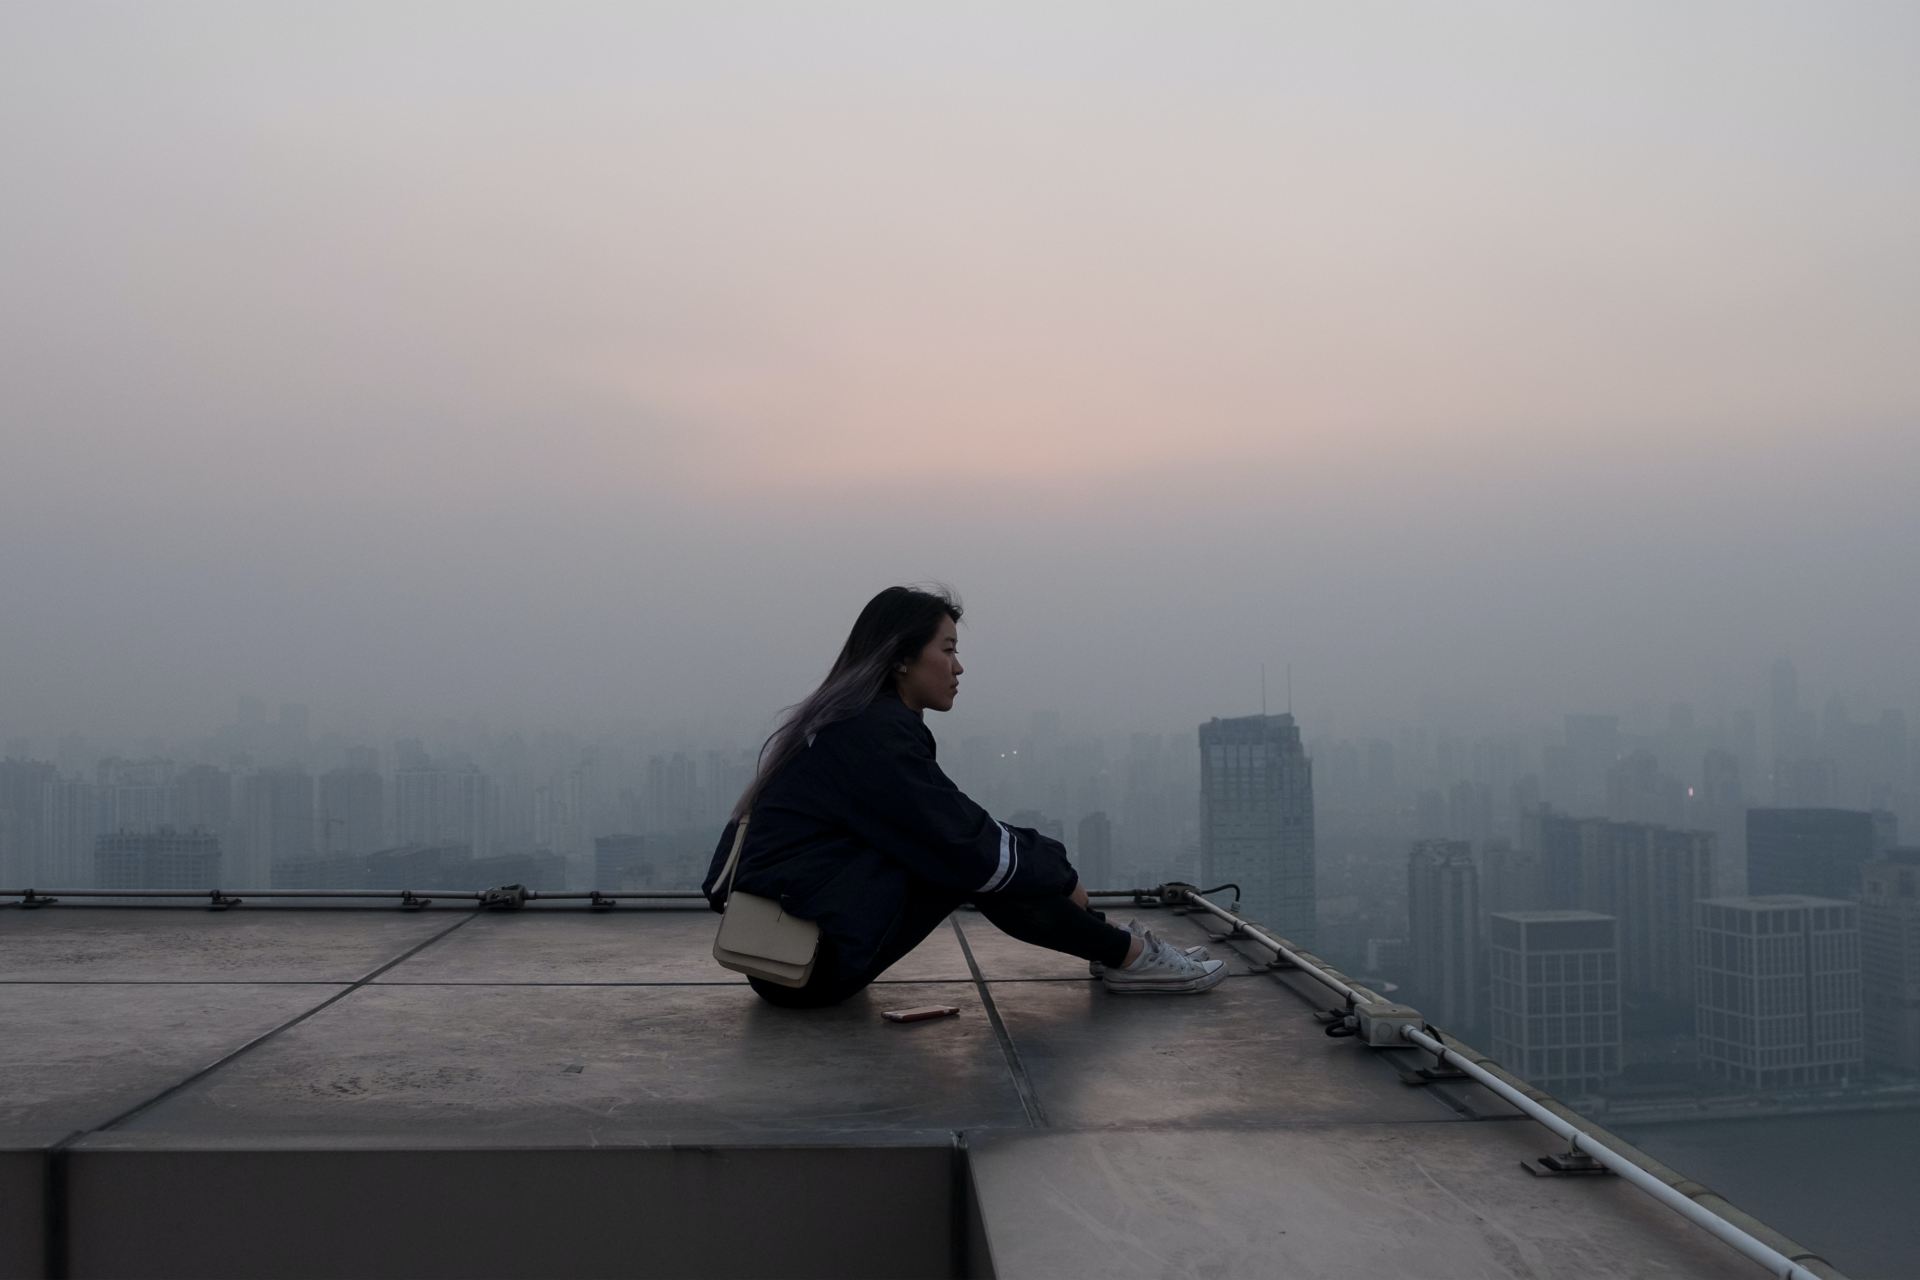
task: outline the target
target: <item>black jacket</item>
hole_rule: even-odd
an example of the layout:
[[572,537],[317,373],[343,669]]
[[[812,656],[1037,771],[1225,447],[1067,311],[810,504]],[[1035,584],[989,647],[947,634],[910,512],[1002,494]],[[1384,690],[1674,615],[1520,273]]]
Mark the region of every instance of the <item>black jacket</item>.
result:
[[[1079,880],[1061,843],[1030,828],[1001,824],[958,789],[935,762],[935,739],[918,714],[889,689],[853,718],[826,726],[768,782],[755,802],[734,883],[745,892],[776,899],[791,915],[818,923],[842,968],[859,972],[875,953],[910,892],[945,891],[958,902],[988,893],[1013,896],[1066,895]],[[723,910],[726,887],[721,878],[737,826],[731,820],[722,833],[702,889],[713,909]]]

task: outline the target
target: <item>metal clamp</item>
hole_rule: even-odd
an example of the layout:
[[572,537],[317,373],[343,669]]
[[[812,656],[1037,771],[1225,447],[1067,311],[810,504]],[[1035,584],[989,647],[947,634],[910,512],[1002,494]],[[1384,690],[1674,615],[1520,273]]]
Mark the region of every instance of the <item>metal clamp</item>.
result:
[[243,899],[228,894],[216,889],[209,891],[208,910],[224,911],[242,903]]
[[485,889],[479,896],[479,905],[484,908],[515,910],[522,908],[529,899],[530,894],[524,885],[512,884]]
[[400,908],[409,911],[419,910],[431,904],[433,898],[421,896],[410,890],[404,890],[401,895]]
[[1563,1154],[1550,1154],[1538,1157],[1533,1161],[1522,1161],[1521,1165],[1529,1173],[1539,1177],[1566,1176],[1608,1176],[1614,1172],[1593,1156],[1579,1151],[1576,1137],[1570,1136],[1567,1151]]
[[58,902],[58,898],[40,894],[30,888],[25,891],[24,897],[19,905],[25,908],[33,908]]
[[589,907],[596,909],[609,909],[618,905],[617,899],[609,896],[596,889],[589,892]]
[[[1425,1084],[1470,1078],[1467,1073],[1447,1062],[1443,1049],[1433,1050],[1434,1060],[1433,1066],[1423,1066],[1413,1070],[1407,1084]],[[1430,1024],[1423,1024],[1422,1031],[1438,1043],[1441,1039],[1442,1033]]]
[[1194,885],[1184,882],[1166,882],[1157,887],[1154,893],[1158,905],[1167,906],[1175,916],[1188,914],[1192,909],[1190,900],[1196,890]]

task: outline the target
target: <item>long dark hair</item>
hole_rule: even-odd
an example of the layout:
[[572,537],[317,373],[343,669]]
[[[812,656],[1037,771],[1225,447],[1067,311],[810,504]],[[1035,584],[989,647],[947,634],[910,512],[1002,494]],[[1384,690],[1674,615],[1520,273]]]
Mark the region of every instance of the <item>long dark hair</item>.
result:
[[729,817],[736,820],[748,814],[767,782],[806,745],[820,728],[863,712],[892,681],[894,664],[914,661],[937,632],[942,616],[960,622],[963,607],[950,588],[936,583],[929,589],[894,585],[879,592],[864,606],[823,682],[805,700],[784,709],[784,718],[760,750],[754,779],[738,799]]

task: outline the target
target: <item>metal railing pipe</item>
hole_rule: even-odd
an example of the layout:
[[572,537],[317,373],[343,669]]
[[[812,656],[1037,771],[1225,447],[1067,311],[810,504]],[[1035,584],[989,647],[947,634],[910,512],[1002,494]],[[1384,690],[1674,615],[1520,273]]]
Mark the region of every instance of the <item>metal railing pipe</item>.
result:
[[1377,1003],[1382,999],[1378,994],[1342,981],[1317,963],[1315,959],[1234,913],[1216,905],[1200,894],[1189,890],[1179,890],[1178,900],[1197,907],[1232,926],[1295,967],[1308,977],[1354,1003]]
[[705,900],[705,895],[699,890],[621,890],[617,891],[529,891],[528,900],[585,900],[602,901],[624,899],[677,900]]
[[376,890],[283,890],[211,889],[207,890],[63,889],[43,889],[0,890],[0,897],[87,898],[185,898],[205,901],[215,897],[250,898],[350,898],[399,899],[409,893],[417,897],[427,896],[474,899],[480,896],[478,892],[443,890],[382,891]]
[[[481,900],[488,891],[433,889],[387,890],[321,889],[234,889],[212,888],[205,890],[28,888],[0,890],[0,899],[19,899],[47,901],[66,899],[138,898],[213,901],[224,899],[363,899],[404,901],[414,899]],[[527,900],[563,900],[612,901],[625,899],[680,901],[705,899],[699,890],[527,891]]]
[[1680,1192],[1634,1162],[1610,1148],[1426,1032],[1411,1026],[1402,1029],[1402,1035],[1411,1043],[1434,1053],[1442,1062],[1461,1071],[1569,1143],[1570,1150],[1590,1156],[1605,1167],[1784,1280],[1821,1280],[1816,1274]]

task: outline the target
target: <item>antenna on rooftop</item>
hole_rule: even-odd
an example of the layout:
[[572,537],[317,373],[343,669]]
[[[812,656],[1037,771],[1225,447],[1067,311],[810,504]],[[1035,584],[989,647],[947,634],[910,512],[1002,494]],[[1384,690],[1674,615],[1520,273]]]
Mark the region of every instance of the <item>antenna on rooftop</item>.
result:
[[1286,665],[1287,712],[1290,716],[1293,712],[1291,677],[1291,662]]
[[1267,696],[1266,667],[1263,661],[1261,668],[1262,717],[1264,717],[1268,714]]

